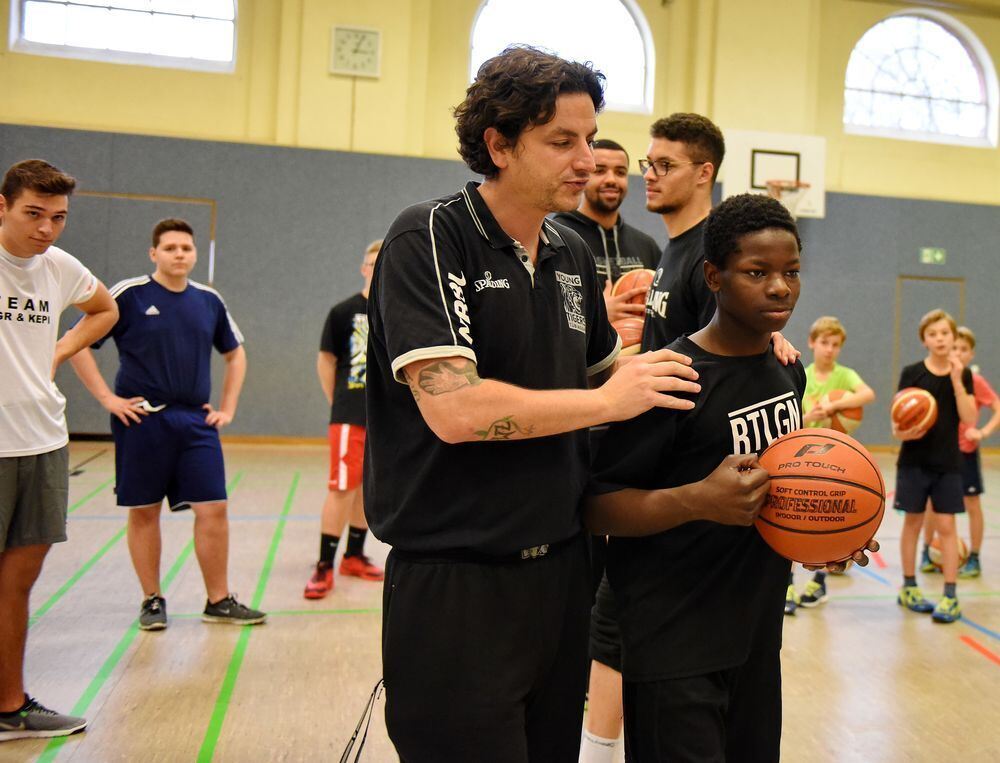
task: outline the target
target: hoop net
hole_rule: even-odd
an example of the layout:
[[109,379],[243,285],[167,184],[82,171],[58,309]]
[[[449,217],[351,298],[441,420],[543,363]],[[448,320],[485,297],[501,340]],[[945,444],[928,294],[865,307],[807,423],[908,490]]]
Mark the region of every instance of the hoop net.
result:
[[766,180],[766,185],[768,194],[783,204],[793,217],[797,217],[796,211],[808,190],[811,186],[808,182],[791,180],[782,180]]

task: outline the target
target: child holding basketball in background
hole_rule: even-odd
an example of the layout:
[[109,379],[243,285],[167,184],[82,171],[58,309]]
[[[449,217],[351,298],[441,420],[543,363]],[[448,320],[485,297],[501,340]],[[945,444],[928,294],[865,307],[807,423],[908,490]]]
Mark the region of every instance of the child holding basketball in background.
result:
[[[892,425],[893,435],[903,442],[898,458],[895,508],[906,513],[901,538],[901,551],[904,579],[898,598],[899,604],[914,612],[931,613],[935,622],[950,623],[962,617],[957,595],[958,552],[955,515],[964,511],[962,481],[962,461],[956,434],[960,421],[972,427],[976,422],[976,407],[971,369],[964,367],[955,350],[957,327],[951,315],[939,308],[924,315],[919,324],[919,335],[929,354],[924,360],[903,368],[898,388],[917,387],[931,392],[937,403],[937,418],[928,430],[899,430],[894,420]],[[916,550],[928,498],[934,510],[937,531],[940,537],[945,582],[943,595],[936,606],[924,598],[915,578]]]
[[[806,389],[803,399],[803,424],[808,427],[829,427],[831,417],[838,412],[867,405],[875,400],[875,393],[853,369],[840,365],[837,361],[846,339],[846,330],[841,322],[834,316],[822,316],[813,323],[810,329],[808,344],[814,355],[814,362],[805,368],[806,380]],[[785,605],[785,614],[793,615],[798,607],[814,607],[824,602],[827,597],[825,583],[826,575],[825,571],[817,571],[800,596],[796,592],[790,575]],[[836,390],[843,390],[846,394],[832,401],[828,396]]]
[[[617,599],[622,639],[626,741],[630,760],[778,760],[781,722],[780,658],[783,596],[790,567],[751,526],[769,486],[756,457],[773,439],[801,427],[800,401],[807,382],[800,362],[783,366],[770,349],[771,335],[785,326],[799,295],[800,242],[794,220],[779,202],[767,196],[744,194],[727,199],[709,215],[704,230],[705,278],[718,306],[707,327],[675,340],[669,347],[692,358],[702,389],[690,411],[653,411],[611,426],[597,456],[585,516],[592,532],[611,534],[607,572]],[[707,489],[720,515],[696,514],[691,507],[705,501]],[[728,475],[727,487],[707,488],[709,476]],[[866,564],[863,552],[853,558]]]

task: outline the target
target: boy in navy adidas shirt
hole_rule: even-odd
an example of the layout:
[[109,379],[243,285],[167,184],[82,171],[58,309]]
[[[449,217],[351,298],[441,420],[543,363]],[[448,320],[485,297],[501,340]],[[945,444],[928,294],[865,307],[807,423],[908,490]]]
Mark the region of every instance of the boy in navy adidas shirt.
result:
[[[198,259],[191,226],[181,219],[167,218],[154,227],[149,255],[156,268],[152,275],[123,280],[111,289],[121,317],[110,333],[92,346],[98,349],[109,336],[114,339],[121,358],[113,392],[108,388],[89,349],[72,359],[74,370],[94,397],[109,411],[115,444],[117,504],[128,511],[128,548],[144,594],[138,627],[158,631],[167,625],[166,603],[160,587],[160,509],[165,497],[171,510],[194,509],[195,550],[208,594],[203,620],[216,623],[255,624],[263,622],[267,615],[240,604],[230,592],[227,575],[229,529],[223,456],[218,431],[233,420],[247,369],[242,335],[217,291],[188,278]],[[212,348],[222,353],[226,364],[220,408],[210,405]]]
[[[632,420],[612,425],[597,457],[586,515],[591,532],[611,534],[607,574],[618,601],[622,634],[626,746],[630,760],[775,760],[779,759],[781,706],[779,655],[785,590],[791,564],[769,548],[751,525],[768,490],[768,478],[756,457],[775,438],[801,427],[801,401],[806,379],[801,362],[782,366],[770,348],[771,334],[785,326],[799,296],[800,241],[794,221],[781,203],[768,197],[747,194],[727,199],[707,217],[704,234],[705,278],[718,306],[709,326],[673,342],[669,348],[690,356],[702,387],[691,411],[650,411]],[[721,507],[717,519],[692,519],[691,505],[704,502],[711,484],[729,484],[708,499]],[[742,503],[748,508],[740,515],[724,507]],[[704,479],[728,474],[728,483]]]

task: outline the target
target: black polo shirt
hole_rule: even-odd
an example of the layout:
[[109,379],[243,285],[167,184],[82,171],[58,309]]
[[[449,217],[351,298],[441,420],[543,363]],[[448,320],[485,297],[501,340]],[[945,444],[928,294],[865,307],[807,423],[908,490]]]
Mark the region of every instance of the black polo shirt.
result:
[[375,536],[401,550],[416,552],[463,550],[502,556],[533,546],[556,543],[581,531],[579,505],[588,477],[588,440],[586,430],[535,439],[446,444],[427,427],[402,376],[402,368],[417,360],[461,356],[476,362],[479,376],[532,389],[585,389],[590,375],[609,367],[617,353],[620,341],[608,321],[591,254],[578,234],[545,220],[533,275],[523,261],[512,238],[502,230],[478,192],[478,184],[470,183],[457,194],[413,206],[401,213],[387,233],[374,273],[369,300],[369,339],[367,393],[368,429],[364,483],[366,515]]

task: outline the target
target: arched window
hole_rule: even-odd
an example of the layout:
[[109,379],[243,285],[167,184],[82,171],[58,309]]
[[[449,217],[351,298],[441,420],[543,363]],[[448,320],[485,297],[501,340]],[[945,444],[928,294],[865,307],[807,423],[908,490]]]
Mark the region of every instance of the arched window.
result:
[[21,52],[112,62],[215,71],[233,71],[235,59],[236,0],[11,0],[11,27],[12,49]]
[[844,125],[848,132],[900,138],[981,146],[995,146],[997,137],[997,80],[995,70],[986,50],[971,31],[946,15],[930,11],[908,11],[888,17],[868,30],[856,44],[849,59],[845,81]]
[[570,60],[589,61],[607,77],[605,93],[608,109],[651,114],[654,61],[652,38],[642,14],[633,0],[485,0],[481,6],[472,31],[470,82],[482,63],[512,44],[521,43],[540,47]]

